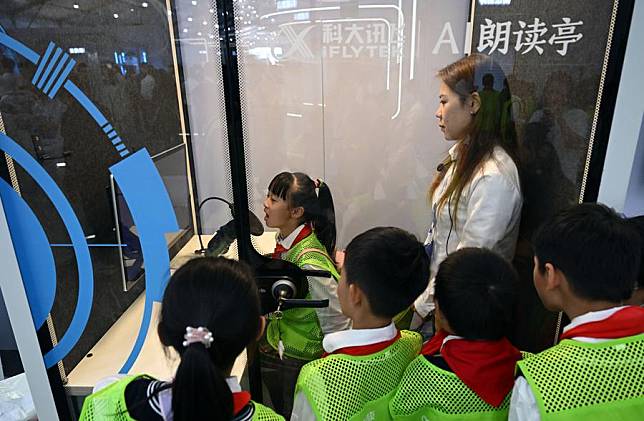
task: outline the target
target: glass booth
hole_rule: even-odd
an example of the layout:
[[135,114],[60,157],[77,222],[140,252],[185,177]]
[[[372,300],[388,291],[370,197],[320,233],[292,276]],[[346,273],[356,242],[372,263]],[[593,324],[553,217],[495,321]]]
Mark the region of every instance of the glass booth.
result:
[[[570,204],[597,199],[634,1],[558,1],[394,0],[177,0],[115,1],[109,0],[28,2],[8,0],[0,13],[0,140],[4,154],[0,186],[13,279],[2,284],[5,310],[0,312],[10,339],[0,355],[5,362],[14,359],[15,374],[25,370],[32,390],[37,378],[49,380],[35,395],[36,409],[54,408],[61,420],[77,416],[80,402],[100,378],[113,374],[157,370],[151,374],[171,376],[176,359],[166,362],[155,331],[160,299],[169,274],[198,251],[233,218],[236,240],[227,255],[245,260],[273,251],[275,232],[254,233],[248,214],[262,215],[268,182],[281,170],[300,171],[323,180],[332,189],[340,250],[356,235],[374,226],[398,226],[424,238],[432,218],[427,189],[452,143],[445,141],[435,119],[440,81],[435,72],[471,52],[490,55],[503,71],[480,81],[480,91],[495,99],[516,128],[524,205],[514,264],[522,277],[513,340],[522,350],[539,351],[556,341],[563,316],[545,311],[532,285],[531,235],[542,220]],[[254,363],[241,359],[237,367],[256,389],[258,378]],[[16,327],[21,310],[31,315],[30,333]]]

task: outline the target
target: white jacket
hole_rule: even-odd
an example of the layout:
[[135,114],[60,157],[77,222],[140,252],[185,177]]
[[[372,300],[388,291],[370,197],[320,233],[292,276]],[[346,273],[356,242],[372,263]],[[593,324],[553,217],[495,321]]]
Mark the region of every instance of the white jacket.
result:
[[[424,317],[433,309],[434,281],[439,264],[446,258],[448,254],[465,247],[483,247],[497,252],[507,259],[513,258],[517,241],[523,200],[517,167],[512,159],[503,148],[497,146],[488,160],[483,163],[463,190],[457,209],[455,209],[455,198],[436,211],[436,222],[433,234],[433,247],[430,271],[430,282],[428,287],[415,302],[416,311]],[[447,173],[437,188],[432,200],[433,209],[452,179],[456,164],[448,167]],[[448,151],[453,162],[458,159],[455,145]]]

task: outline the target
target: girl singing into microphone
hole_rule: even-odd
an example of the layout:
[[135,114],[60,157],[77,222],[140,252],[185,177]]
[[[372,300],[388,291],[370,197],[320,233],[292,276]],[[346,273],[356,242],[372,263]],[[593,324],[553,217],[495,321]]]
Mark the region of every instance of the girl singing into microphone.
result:
[[328,186],[320,180],[313,181],[307,174],[299,172],[282,172],[274,177],[270,183],[264,204],[265,222],[268,227],[279,229],[276,247],[272,257],[289,261],[304,269],[324,270],[332,274],[332,278],[308,277],[309,299],[329,299],[329,307],[320,309],[297,308],[284,311],[281,320],[269,320],[265,338],[261,346],[263,378],[276,410],[286,416],[290,415],[295,384],[301,367],[307,362],[320,357],[323,353],[322,340],[325,334],[350,328],[350,321],[342,314],[337,296],[337,283],[339,276],[331,257],[335,251],[336,232],[333,200]]

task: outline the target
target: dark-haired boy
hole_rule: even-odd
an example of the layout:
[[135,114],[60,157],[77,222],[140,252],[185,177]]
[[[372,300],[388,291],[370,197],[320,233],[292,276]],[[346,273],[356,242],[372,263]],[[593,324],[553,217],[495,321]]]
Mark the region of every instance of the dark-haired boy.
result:
[[408,367],[395,394],[389,404],[390,416],[396,420],[441,420],[446,419],[507,420],[510,392],[513,386],[516,362],[521,359],[521,353],[504,337],[511,328],[513,304],[517,279],[516,273],[509,262],[490,250],[478,248],[463,248],[449,255],[440,265],[435,280],[435,297],[437,334],[423,346],[422,353]]
[[563,330],[559,344],[519,363],[520,375],[514,385],[509,420],[642,420],[644,412],[644,308],[622,304],[633,292],[639,269],[641,242],[639,236],[630,223],[605,206],[597,204],[581,204],[560,213],[542,225],[535,235],[534,246],[534,285],[545,307],[553,311],[564,311],[571,321]]
[[421,337],[417,333],[398,330],[392,321],[393,317],[409,306],[418,295],[427,287],[429,276],[429,261],[423,245],[412,235],[400,229],[379,227],[369,230],[355,237],[347,246],[338,289],[338,295],[343,313],[353,321],[352,329],[327,335],[322,342],[327,356],[304,365],[298,379],[292,420],[349,420],[358,415],[368,403],[379,399],[394,391],[408,364],[417,356],[421,346]]

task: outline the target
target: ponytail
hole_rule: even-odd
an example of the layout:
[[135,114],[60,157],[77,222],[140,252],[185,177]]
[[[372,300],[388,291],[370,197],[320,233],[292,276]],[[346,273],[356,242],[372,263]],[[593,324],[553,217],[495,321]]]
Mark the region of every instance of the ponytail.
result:
[[233,401],[232,394],[226,382],[225,376],[222,372],[212,361],[209,351],[200,342],[188,346],[181,357],[181,361],[176,372],[172,387],[172,397],[173,419],[177,421],[189,421],[198,419],[219,420],[230,420],[233,416]]
[[326,249],[330,256],[334,255],[336,243],[336,234],[335,213],[333,199],[329,187],[322,181],[318,181],[319,185],[318,190],[318,202],[319,212],[316,216],[315,214],[312,222],[317,238]]
[[174,421],[188,421],[200,419],[217,420],[229,420],[233,418],[233,396],[226,380],[238,355],[253,343],[261,331],[259,296],[251,269],[244,263],[223,258],[203,257],[190,260],[173,274],[165,290],[161,308],[160,320],[157,329],[160,341],[164,346],[171,347],[182,357],[172,384],[172,408]]

